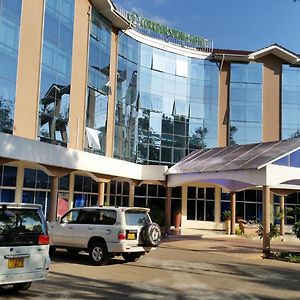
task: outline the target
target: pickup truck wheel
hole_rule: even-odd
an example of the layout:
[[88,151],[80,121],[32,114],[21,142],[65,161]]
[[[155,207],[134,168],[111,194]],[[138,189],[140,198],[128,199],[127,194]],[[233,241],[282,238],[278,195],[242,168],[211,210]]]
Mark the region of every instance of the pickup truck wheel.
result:
[[94,265],[104,265],[108,262],[109,256],[108,258],[108,253],[106,245],[102,242],[95,242],[91,244],[88,250],[91,263]]
[[24,283],[19,283],[13,284],[13,290],[17,291],[24,290],[28,290],[30,287],[31,286],[31,282],[22,282]]
[[122,256],[124,258],[125,262],[134,262],[139,261],[137,260],[141,257],[142,253],[123,253]]

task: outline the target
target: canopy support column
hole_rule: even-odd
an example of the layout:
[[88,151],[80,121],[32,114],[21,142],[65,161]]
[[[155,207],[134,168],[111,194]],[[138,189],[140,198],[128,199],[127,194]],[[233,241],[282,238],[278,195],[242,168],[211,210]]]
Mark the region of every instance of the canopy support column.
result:
[[285,234],[285,220],[284,222],[285,218],[285,198],[282,194],[280,197],[280,234],[283,235]]
[[231,216],[231,234],[235,234],[235,228],[236,212],[236,192],[231,192],[230,195],[230,200]]
[[170,232],[171,218],[171,200],[172,188],[170,187],[166,187],[166,194],[165,211],[165,232],[168,234]]
[[103,182],[99,182],[98,185],[98,204],[99,206],[103,206],[104,204],[104,199],[105,187],[105,183]]
[[51,176],[50,179],[50,199],[49,203],[50,207],[49,221],[51,222],[56,221],[57,211],[57,205],[58,187],[59,177],[57,176]]
[[270,187],[268,186],[263,186],[263,253],[267,253],[266,254],[270,253],[270,235],[269,237],[270,231]]
[[135,186],[131,184],[129,184],[129,206],[132,207],[134,206],[134,200],[135,190]]

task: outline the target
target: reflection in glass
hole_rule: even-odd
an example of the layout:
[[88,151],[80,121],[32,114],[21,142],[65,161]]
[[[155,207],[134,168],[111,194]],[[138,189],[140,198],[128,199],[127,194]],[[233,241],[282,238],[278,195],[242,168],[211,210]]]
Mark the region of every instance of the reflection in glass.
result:
[[[115,121],[115,135],[114,156],[121,159],[140,163],[153,164],[163,163],[171,166],[193,150],[209,146],[215,147],[217,143],[218,97],[218,67],[210,61],[178,55],[142,44],[124,34],[119,35],[118,73]],[[133,59],[128,56],[133,46],[136,55]]]
[[300,137],[300,105],[299,101],[300,97],[300,71],[298,67],[292,67],[287,65],[283,65],[282,68],[282,121],[282,139],[296,138]]
[[[89,66],[88,87],[86,113],[86,138],[85,149],[105,156],[106,150],[107,113],[108,105],[108,96],[110,93],[110,80],[109,82],[110,62],[111,36],[111,28],[107,21],[99,15],[97,11],[94,8],[92,11],[91,30],[89,42]],[[127,101],[131,102],[134,97],[131,92],[127,96]],[[121,72],[120,76],[124,81],[127,76],[126,72]]]
[[20,21],[21,11],[21,0],[7,1],[2,0],[0,3],[0,76],[0,132],[12,133],[13,129],[15,101],[16,78],[18,58],[19,38]]
[[261,128],[262,118],[262,64],[253,63],[247,64],[243,64],[231,63],[230,94],[230,102],[229,125],[229,140],[231,145],[238,144],[243,144],[260,142],[262,138]]
[[69,116],[70,94],[71,71],[72,59],[73,31],[74,7],[74,0],[60,0],[54,1],[46,0],[44,27],[42,61],[40,96],[39,115],[39,137],[41,141],[59,144],[65,146],[68,142],[68,130]]

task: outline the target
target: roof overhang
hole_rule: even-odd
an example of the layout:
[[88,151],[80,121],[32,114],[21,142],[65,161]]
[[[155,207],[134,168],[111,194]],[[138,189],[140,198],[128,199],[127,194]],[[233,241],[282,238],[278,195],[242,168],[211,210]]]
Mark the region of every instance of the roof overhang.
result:
[[252,53],[248,55],[249,60],[254,60],[254,61],[266,56],[272,54],[291,64],[295,64],[295,65],[300,63],[300,58],[294,53],[277,45],[274,45],[267,47]]
[[[50,176],[57,174],[60,168],[64,172],[80,172],[86,174],[93,175],[96,181],[102,179],[112,179],[118,177],[134,180],[144,181],[165,181],[165,173],[168,166],[150,165],[143,165],[94,154],[83,151],[72,149],[15,136],[8,134],[0,133],[0,160],[5,157],[4,163],[17,164],[21,164],[25,166],[36,168],[38,167],[46,172]],[[50,168],[49,172],[46,171]]]
[[91,0],[91,2],[99,13],[109,20],[112,24],[115,27],[122,30],[125,30],[129,28],[134,28],[133,24],[128,21],[125,17],[123,17],[110,0]]
[[210,56],[211,60],[222,61],[239,62],[249,63],[249,59],[247,55],[231,54],[215,53]]

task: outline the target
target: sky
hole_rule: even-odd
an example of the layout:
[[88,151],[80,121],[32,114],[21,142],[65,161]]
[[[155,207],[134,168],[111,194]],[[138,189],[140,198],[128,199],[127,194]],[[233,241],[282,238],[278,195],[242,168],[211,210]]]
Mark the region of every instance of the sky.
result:
[[113,0],[113,3],[120,6],[128,11],[134,11],[139,15],[178,30],[194,35],[213,40],[214,48],[255,51],[276,43],[296,53],[300,53],[300,0],[200,0]]

